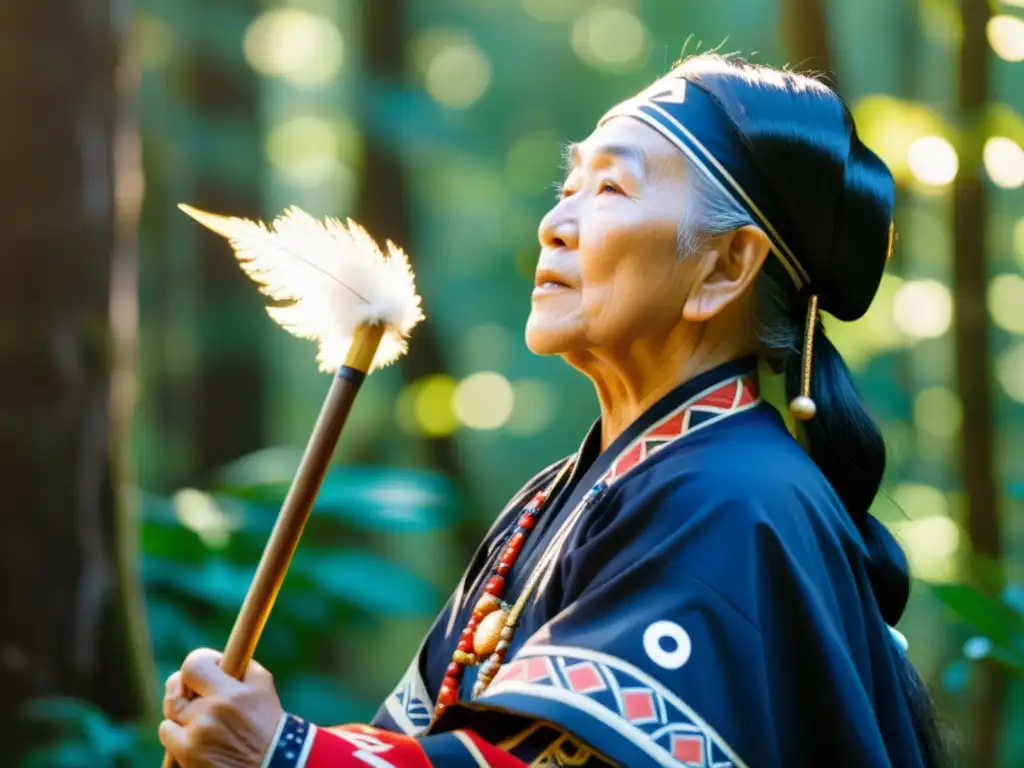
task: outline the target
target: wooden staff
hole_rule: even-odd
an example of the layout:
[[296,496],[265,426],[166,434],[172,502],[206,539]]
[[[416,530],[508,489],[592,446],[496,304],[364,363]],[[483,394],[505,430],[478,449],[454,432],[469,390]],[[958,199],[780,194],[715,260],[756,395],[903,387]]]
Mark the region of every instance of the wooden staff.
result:
[[[271,298],[293,302],[287,307],[270,307],[270,315],[293,334],[318,340],[320,369],[337,371],[224,650],[220,668],[237,679],[243,678],[281,587],[342,430],[360,387],[369,372],[402,356],[410,330],[423,316],[407,257],[390,242],[387,257],[360,227],[350,220],[347,227],[332,219],[322,224],[293,207],[269,229],[261,224],[180,207],[193,218],[231,241],[241,265]],[[162,768],[175,768],[176,762],[166,753]]]

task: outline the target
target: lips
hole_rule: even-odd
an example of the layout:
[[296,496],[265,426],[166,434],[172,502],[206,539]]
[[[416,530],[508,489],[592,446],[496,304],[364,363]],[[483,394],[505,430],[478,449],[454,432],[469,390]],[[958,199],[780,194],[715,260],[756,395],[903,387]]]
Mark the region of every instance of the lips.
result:
[[554,271],[549,269],[540,269],[536,272],[535,279],[535,286],[538,288],[570,288],[571,286],[566,278]]

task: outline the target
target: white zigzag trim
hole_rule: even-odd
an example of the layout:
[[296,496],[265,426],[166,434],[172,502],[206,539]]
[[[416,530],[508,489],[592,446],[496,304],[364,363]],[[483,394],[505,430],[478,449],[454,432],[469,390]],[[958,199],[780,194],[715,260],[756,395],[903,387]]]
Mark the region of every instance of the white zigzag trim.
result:
[[[478,702],[503,692],[521,693],[561,702],[577,709],[585,711],[622,735],[666,766],[675,768],[681,764],[651,739],[648,735],[611,713],[608,709],[583,695],[572,692],[561,687],[517,681],[502,681],[499,675]],[[584,648],[546,645],[527,645],[515,655],[514,660],[535,657],[572,657],[592,661],[623,672],[630,675],[656,692],[692,720],[738,768],[749,768],[717,732],[681,699],[655,679],[626,661],[610,655]]]
[[[398,726],[406,735],[414,737],[421,735],[426,729],[433,717],[433,707],[431,699],[427,693],[426,686],[419,673],[419,661],[422,650],[422,645],[415,655],[404,676],[393,691],[385,701],[385,708]],[[427,723],[421,726],[413,723],[408,713],[412,700],[421,702],[427,713]]]

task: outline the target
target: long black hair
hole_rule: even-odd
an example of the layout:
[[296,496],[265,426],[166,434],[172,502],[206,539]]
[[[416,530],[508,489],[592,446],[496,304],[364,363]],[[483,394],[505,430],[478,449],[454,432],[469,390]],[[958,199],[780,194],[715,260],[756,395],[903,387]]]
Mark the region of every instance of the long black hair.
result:
[[[775,199],[775,209],[792,213],[786,225],[794,252],[810,277],[809,286],[799,290],[779,260],[769,257],[757,282],[754,325],[762,353],[774,370],[784,375],[787,400],[800,394],[802,345],[809,293],[819,296],[819,307],[843,320],[855,320],[866,312],[876,291],[891,250],[895,189],[893,177],[883,162],[860,142],[850,113],[835,91],[808,76],[754,65],[734,57],[704,54],[685,59],[672,71],[711,95],[730,120]],[[910,595],[910,579],[907,559],[895,540],[869,512],[885,473],[886,449],[880,429],[864,405],[851,373],[818,319],[815,329],[811,395],[817,406],[817,416],[802,424],[808,452],[831,484],[862,535],[869,556],[871,584],[884,621],[892,627],[899,621]],[[693,253],[702,239],[757,223],[748,211],[694,163],[689,162],[690,194],[680,235],[680,252]],[[905,655],[900,665],[901,684],[911,709],[915,732],[927,765],[939,767],[948,762],[928,690]]]

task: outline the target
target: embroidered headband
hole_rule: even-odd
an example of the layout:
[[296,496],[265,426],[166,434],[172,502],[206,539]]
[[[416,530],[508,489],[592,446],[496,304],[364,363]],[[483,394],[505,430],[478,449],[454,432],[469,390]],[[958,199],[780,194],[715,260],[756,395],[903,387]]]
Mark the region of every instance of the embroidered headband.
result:
[[799,291],[811,291],[808,307],[802,356],[801,391],[790,403],[790,411],[796,419],[804,421],[815,417],[816,407],[809,394],[814,331],[818,316],[818,301],[810,286],[810,275],[787,243],[797,241],[790,229],[789,218],[763,181],[756,162],[743,138],[713,95],[698,85],[678,76],[668,76],[658,80],[643,91],[609,110],[598,122],[598,127],[615,117],[625,116],[638,119],[668,139],[708,176],[722,191],[744,208],[767,235],[771,249]]

